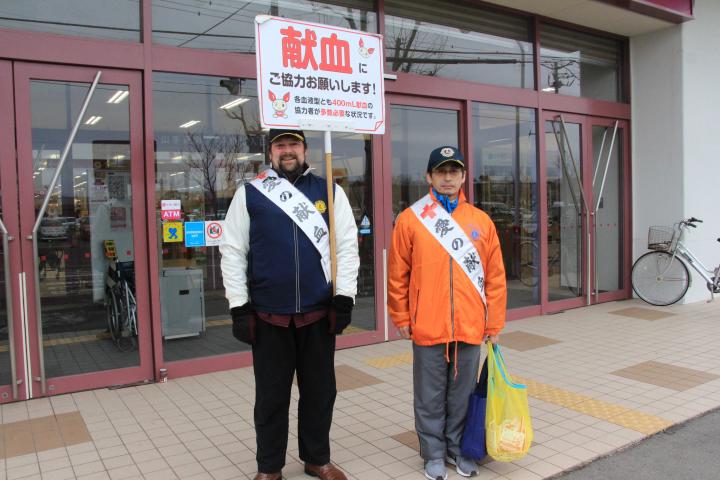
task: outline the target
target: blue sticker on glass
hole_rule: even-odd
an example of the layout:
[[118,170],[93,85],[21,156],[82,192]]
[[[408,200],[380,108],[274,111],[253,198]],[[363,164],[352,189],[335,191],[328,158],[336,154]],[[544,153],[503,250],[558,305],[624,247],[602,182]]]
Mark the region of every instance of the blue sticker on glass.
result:
[[185,247],[201,247],[205,246],[205,221],[192,221],[184,223],[185,233]]

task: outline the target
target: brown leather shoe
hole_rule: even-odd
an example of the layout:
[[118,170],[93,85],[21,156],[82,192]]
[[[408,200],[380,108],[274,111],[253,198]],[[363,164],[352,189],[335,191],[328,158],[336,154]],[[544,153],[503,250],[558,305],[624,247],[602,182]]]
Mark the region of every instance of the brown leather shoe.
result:
[[254,479],[255,480],[282,480],[282,472],[270,473],[262,473],[258,472]]
[[318,477],[322,480],[348,480],[345,474],[331,463],[326,464],[321,466],[305,463],[305,474],[315,477]]

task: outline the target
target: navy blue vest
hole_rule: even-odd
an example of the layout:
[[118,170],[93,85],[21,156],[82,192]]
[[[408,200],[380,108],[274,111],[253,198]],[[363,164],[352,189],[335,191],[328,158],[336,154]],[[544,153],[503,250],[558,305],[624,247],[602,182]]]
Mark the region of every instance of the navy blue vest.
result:
[[[250,236],[248,266],[248,282],[251,301],[254,309],[260,312],[283,314],[303,313],[326,308],[329,304],[331,296],[331,285],[326,282],[322,268],[319,253],[312,243],[291,218],[253,186],[248,184],[245,188],[246,192],[246,204],[250,219]],[[327,189],[325,180],[310,173],[298,178],[294,185],[299,190],[314,203],[321,199],[327,206]],[[323,214],[326,225],[329,224],[327,209]]]

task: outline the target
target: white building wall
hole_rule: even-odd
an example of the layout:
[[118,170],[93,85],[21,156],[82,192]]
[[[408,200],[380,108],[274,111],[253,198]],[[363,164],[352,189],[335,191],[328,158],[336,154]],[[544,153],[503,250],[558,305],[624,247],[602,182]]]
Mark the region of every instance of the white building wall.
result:
[[[686,242],[702,261],[716,266],[720,261],[720,245],[715,240],[720,234],[720,212],[717,208],[717,199],[720,191],[720,53],[717,49],[720,44],[720,3],[713,0],[698,0],[695,5],[695,20],[649,34],[631,38],[632,124],[633,260],[646,251],[647,230],[650,225],[670,225],[682,218],[694,216],[706,222],[690,233]],[[709,295],[700,276],[693,272],[693,284],[683,302],[705,300]]]
[[[684,122],[683,175],[684,183],[683,208],[685,217],[694,216],[703,220],[703,224],[688,234],[687,243],[707,267],[716,267],[720,262],[720,244],[716,240],[720,235],[720,138],[720,28],[720,3],[716,0],[696,0],[695,5],[695,20],[682,25],[683,118]],[[709,294],[701,277],[694,273],[691,289],[686,296],[686,302],[707,299]]]

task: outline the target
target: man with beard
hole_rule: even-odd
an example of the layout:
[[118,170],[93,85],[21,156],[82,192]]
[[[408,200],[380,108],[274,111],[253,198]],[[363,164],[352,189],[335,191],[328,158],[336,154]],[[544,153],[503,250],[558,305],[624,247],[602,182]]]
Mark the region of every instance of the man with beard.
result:
[[[232,315],[234,337],[252,346],[256,390],[254,418],[256,432],[258,473],[254,480],[281,480],[286,455],[289,423],[288,417],[293,377],[296,373],[299,392],[298,417],[299,457],[305,464],[305,473],[326,480],[346,480],[346,476],[330,462],[329,434],[336,392],[334,357],[336,338],[350,323],[356,290],[359,261],[356,225],[349,202],[341,187],[334,185],[334,206],[335,232],[329,232],[326,181],[314,175],[306,162],[307,145],[303,131],[273,128],[269,133],[269,152],[272,168],[261,173],[251,183],[239,187],[229,208],[225,223],[224,244],[220,246],[224,284]],[[337,249],[337,271],[334,296],[330,272],[329,233],[335,234]]]

